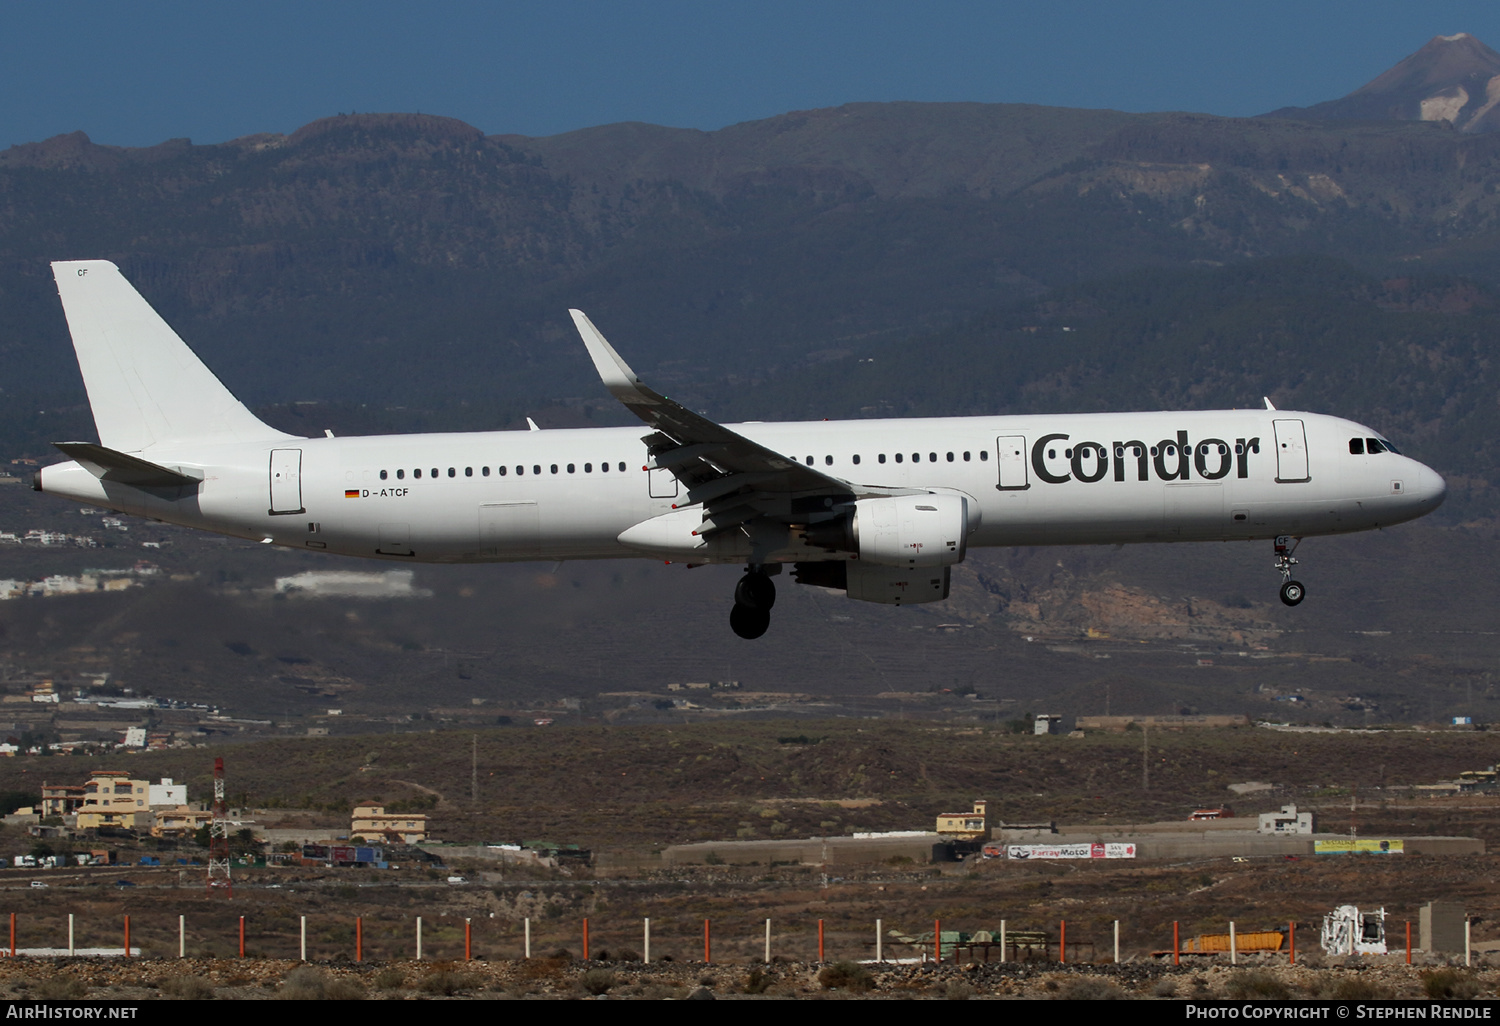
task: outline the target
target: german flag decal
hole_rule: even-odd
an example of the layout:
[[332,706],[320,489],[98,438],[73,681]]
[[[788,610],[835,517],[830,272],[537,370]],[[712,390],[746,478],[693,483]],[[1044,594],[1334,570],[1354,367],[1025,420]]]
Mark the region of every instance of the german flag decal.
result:
[[346,498],[356,498],[360,497],[360,491],[357,489],[349,489],[344,492]]

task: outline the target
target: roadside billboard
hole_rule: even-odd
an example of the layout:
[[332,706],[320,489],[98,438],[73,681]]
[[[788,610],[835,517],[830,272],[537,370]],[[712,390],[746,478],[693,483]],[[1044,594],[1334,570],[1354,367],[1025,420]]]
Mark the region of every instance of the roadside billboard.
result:
[[1020,860],[1053,859],[1119,859],[1136,857],[1136,847],[1135,843],[1094,842],[1086,843],[1043,845],[1039,844],[1006,845],[1006,858]]
[[1404,841],[1400,839],[1334,839],[1336,840],[1314,840],[1314,854],[1370,853],[1379,854],[1404,854]]

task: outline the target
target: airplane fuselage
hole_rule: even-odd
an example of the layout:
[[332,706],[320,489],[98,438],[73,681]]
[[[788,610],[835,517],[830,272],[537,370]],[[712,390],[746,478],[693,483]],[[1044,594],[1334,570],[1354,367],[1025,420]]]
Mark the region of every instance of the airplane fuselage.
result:
[[40,470],[37,489],[115,510],[270,544],[396,561],[469,562],[650,557],[691,564],[740,562],[747,570],[735,587],[730,626],[743,639],[763,636],[775,601],[774,574],[790,563],[794,582],[842,590],[853,600],[899,605],[943,600],[969,547],[1273,539],[1284,604],[1298,605],[1306,589],[1291,577],[1296,538],[1367,530],[1420,517],[1443,502],[1445,482],[1367,427],[1328,415],[1266,410],[719,424],[645,385],[582,311],[569,312],[603,384],[644,427],[303,439],[266,426],[235,398],[109,261],[85,260],[52,265],[100,440],[54,443],[70,460]]
[[[1244,540],[1364,531],[1420,517],[1443,501],[1443,480],[1427,466],[1368,441],[1379,433],[1342,418],[1290,411],[1239,410],[738,424],[726,426],[770,450],[842,479],[878,487],[960,492],[978,507],[968,546]],[[639,427],[290,439],[269,443],[157,446],[150,451],[151,461],[202,475],[197,489],[143,489],[102,479],[74,462],[43,468],[40,489],[103,507],[232,536],[353,556],[429,562],[459,562],[656,557],[696,562],[744,562],[744,555],[620,540],[631,527],[692,504],[668,469],[654,469]],[[772,563],[832,557],[791,537],[766,555]]]

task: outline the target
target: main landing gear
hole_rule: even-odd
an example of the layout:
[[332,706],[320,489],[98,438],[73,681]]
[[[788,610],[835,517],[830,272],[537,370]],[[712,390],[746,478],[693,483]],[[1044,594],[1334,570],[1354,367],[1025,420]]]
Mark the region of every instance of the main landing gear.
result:
[[1305,588],[1303,584],[1292,579],[1292,567],[1299,563],[1292,555],[1301,539],[1293,539],[1288,536],[1277,536],[1274,542],[1276,558],[1275,569],[1281,574],[1283,581],[1280,591],[1281,601],[1288,606],[1295,606],[1301,603],[1305,596]]
[[[750,564],[745,575],[738,581],[735,590],[735,602],[730,615],[730,625],[736,635],[747,640],[761,637],[769,627],[771,609],[775,604],[776,591],[770,575],[761,564]],[[779,565],[774,569],[779,572]]]

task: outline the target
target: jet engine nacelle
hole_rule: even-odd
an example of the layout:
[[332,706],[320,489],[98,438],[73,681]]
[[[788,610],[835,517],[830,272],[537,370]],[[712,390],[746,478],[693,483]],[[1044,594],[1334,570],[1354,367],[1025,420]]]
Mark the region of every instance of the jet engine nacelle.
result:
[[878,565],[904,568],[949,566],[961,562],[965,557],[967,536],[977,524],[978,506],[961,493],[942,492],[856,500],[842,516],[807,526],[805,537],[809,546],[854,553],[860,561]]

